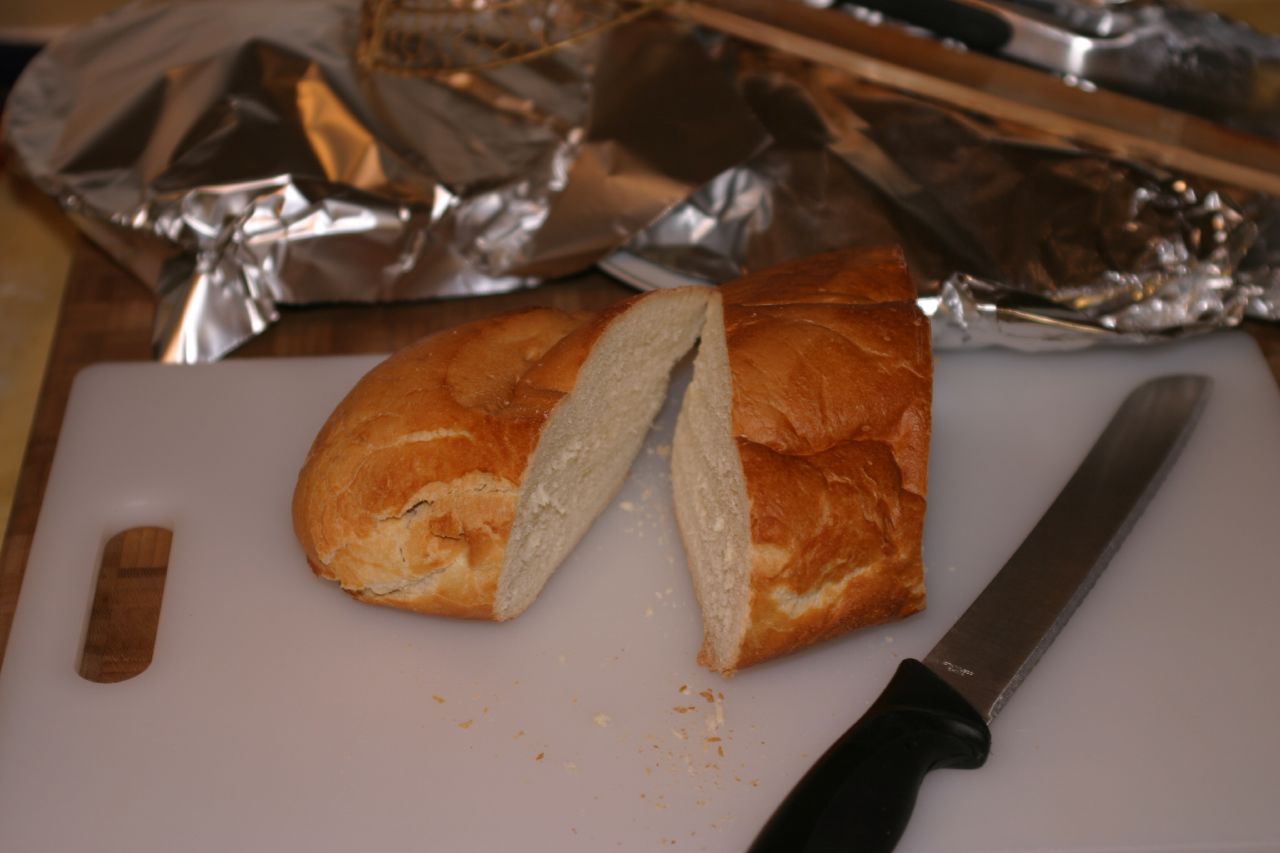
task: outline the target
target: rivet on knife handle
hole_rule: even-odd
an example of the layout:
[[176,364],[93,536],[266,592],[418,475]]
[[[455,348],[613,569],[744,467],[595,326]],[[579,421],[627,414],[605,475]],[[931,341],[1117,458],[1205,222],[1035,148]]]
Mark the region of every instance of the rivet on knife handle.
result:
[[920,782],[928,771],[938,767],[977,768],[985,762],[990,742],[988,725],[1076,608],[1145,507],[1186,440],[1206,400],[1211,381],[1202,376],[1166,376],[1143,383],[1126,398],[1066,486],[1012,557],[923,661],[906,660],[866,714],[822,756],[779,807],[749,850],[753,853],[768,851],[886,853],[895,847],[912,812]]

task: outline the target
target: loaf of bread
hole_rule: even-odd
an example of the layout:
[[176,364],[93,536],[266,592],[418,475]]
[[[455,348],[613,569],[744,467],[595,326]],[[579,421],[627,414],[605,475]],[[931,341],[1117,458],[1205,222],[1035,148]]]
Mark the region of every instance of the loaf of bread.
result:
[[831,253],[770,269],[724,286],[709,307],[691,383],[679,414],[671,458],[675,509],[705,627],[701,663],[726,674],[863,626],[904,617],[924,607],[922,552],[932,389],[930,334],[900,255],[894,250]]
[[474,322],[428,338],[393,355],[365,376],[338,406],[316,438],[300,474],[293,501],[294,528],[314,571],[363,601],[448,616],[506,620],[526,609],[619,487],[665,397],[671,368],[693,345],[703,325],[709,288],[682,288],[637,296],[594,316],[537,309]]
[[700,662],[726,674],[857,628],[906,616],[924,607],[922,545],[932,389],[930,336],[900,255],[892,249],[827,254],[757,273],[720,288],[685,288],[640,295],[594,316],[538,309],[478,321],[423,340],[391,357],[364,377],[338,406],[315,440],[299,478],[293,505],[294,526],[313,569],[363,601],[450,616],[505,620],[525,610],[617,490],[665,398],[670,369],[702,336],[692,379],[678,417],[671,459],[675,509],[705,627]]

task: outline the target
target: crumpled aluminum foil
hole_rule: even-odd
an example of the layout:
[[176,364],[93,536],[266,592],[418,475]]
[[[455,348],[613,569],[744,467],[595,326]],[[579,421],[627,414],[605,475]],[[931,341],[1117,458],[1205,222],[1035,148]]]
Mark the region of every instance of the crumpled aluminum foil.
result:
[[1280,207],[1274,202],[1118,161],[851,79],[846,74],[651,17],[519,65],[428,80],[363,74],[355,67],[356,5],[341,1],[232,4],[198,2],[128,8],[58,41],[34,61],[9,97],[6,137],[33,180],[60,201],[87,233],[157,291],[156,349],[167,362],[214,360],[274,321],[280,304],[407,299],[497,292],[629,258],[676,279],[722,280],[781,259],[846,244],[904,243],[939,345],[999,344],[1039,350],[1107,341],[1145,341],[1237,323],[1244,314],[1280,320]]
[[902,4],[894,0],[824,0],[824,4],[847,10],[869,23],[902,26],[918,34],[961,39],[968,47],[989,52],[1061,75],[1078,85],[1107,88],[1207,118],[1252,133],[1280,140],[1280,37],[1259,32],[1244,23],[1173,0],[956,0],[927,4]]
[[1030,350],[1079,347],[1100,341],[1146,342],[1238,324],[1245,316],[1280,320],[1280,204],[1218,187],[1089,152],[1027,129],[998,123],[860,81],[847,73],[754,46],[718,39],[714,51],[770,131],[774,143],[747,162],[719,176],[626,246],[627,252],[677,275],[719,282],[784,259],[849,245],[897,242],[903,244],[938,346],[1001,345]]
[[69,211],[85,231],[156,291],[160,302],[154,341],[163,361],[187,362],[214,360],[276,320],[280,303],[388,300],[493,293],[584,270],[721,171],[739,162],[767,141],[764,131],[687,27],[652,16],[524,63],[430,80],[361,72],[354,61],[359,5],[353,0],[231,4],[205,1],[129,7],[56,41],[32,62],[9,97],[6,136],[29,175]]

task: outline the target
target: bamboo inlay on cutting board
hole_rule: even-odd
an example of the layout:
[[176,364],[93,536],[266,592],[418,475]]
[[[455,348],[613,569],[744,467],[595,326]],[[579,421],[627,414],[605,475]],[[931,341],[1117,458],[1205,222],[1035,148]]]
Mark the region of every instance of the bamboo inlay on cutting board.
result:
[[157,527],[137,527],[122,532],[110,538],[104,549],[79,670],[82,678],[99,683],[113,683],[130,679],[145,670],[152,660],[172,541],[172,531]]

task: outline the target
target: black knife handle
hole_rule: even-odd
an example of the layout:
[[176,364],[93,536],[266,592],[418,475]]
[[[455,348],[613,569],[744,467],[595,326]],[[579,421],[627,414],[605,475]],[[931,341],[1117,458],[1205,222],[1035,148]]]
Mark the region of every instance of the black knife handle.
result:
[[1012,39],[1014,32],[1012,26],[997,14],[956,0],[837,0],[843,5],[854,5],[878,11],[891,18],[928,29],[940,37],[955,39],[972,50],[989,53],[997,53]]
[[899,841],[913,808],[920,783],[927,772],[942,767],[971,769],[983,765],[990,750],[990,732],[984,720],[958,693],[917,660],[905,659],[886,688],[864,715],[818,760],[773,814],[750,848],[750,853],[771,853],[775,851],[814,853],[889,853]]

